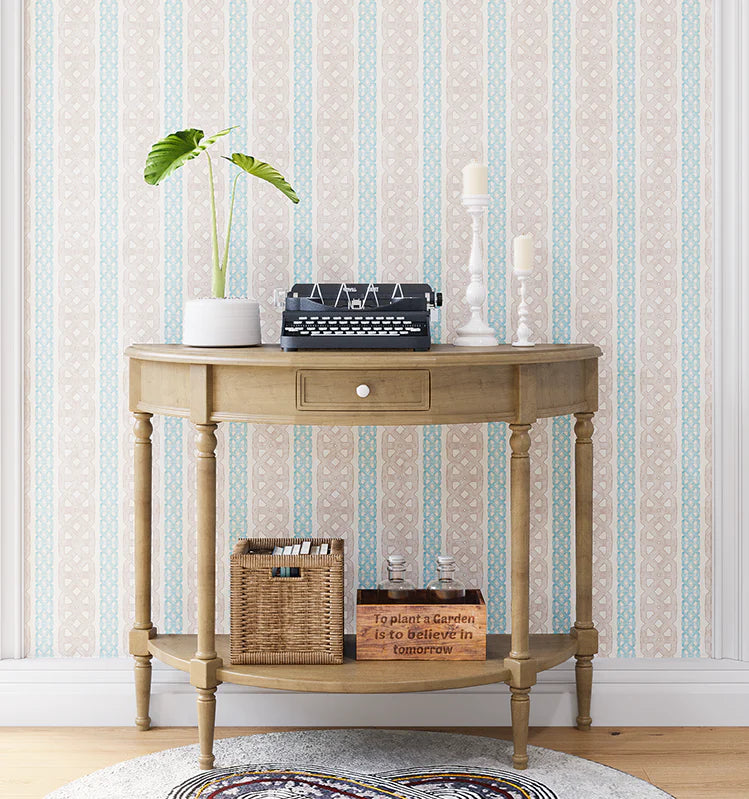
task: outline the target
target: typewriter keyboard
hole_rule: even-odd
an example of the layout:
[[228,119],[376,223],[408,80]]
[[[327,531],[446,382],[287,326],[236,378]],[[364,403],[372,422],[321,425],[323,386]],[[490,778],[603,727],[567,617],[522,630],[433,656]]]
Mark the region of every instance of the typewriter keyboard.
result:
[[336,338],[351,337],[367,337],[374,336],[387,338],[429,335],[424,322],[409,320],[406,316],[374,315],[359,314],[353,315],[341,314],[339,315],[300,315],[295,319],[286,320],[282,335],[305,337],[332,337]]

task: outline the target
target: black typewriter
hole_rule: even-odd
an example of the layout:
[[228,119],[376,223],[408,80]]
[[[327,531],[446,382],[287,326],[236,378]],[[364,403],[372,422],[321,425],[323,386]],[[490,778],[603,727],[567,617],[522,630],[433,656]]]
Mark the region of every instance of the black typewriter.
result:
[[388,283],[371,283],[331,283],[297,284],[286,294],[280,342],[281,348],[286,351],[302,349],[407,349],[426,352],[430,347],[430,310],[442,305],[442,295],[426,284]]

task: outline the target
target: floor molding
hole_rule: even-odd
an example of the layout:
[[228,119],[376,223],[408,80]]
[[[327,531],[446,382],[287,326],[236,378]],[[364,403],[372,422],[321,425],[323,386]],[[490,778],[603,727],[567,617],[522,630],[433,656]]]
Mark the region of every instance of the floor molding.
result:
[[[592,714],[597,725],[609,726],[749,726],[749,664],[724,660],[648,659],[602,659],[596,660]],[[357,695],[297,693],[228,685],[220,686],[216,723],[221,726],[437,726],[507,726],[510,722],[506,685],[493,685],[446,691],[405,694]],[[0,661],[0,726],[131,726],[134,713],[132,663],[124,659],[39,659]],[[575,715],[574,663],[569,662],[540,675],[539,682],[531,691],[531,725],[570,726]],[[156,726],[179,726],[195,724],[195,693],[184,673],[154,663],[151,717]],[[496,700],[487,701],[487,695],[496,695]]]

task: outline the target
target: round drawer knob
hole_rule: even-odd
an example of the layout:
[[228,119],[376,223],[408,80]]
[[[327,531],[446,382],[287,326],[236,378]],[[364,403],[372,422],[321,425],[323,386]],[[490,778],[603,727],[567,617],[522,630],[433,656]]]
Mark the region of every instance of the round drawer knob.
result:
[[369,386],[365,384],[362,384],[356,387],[356,394],[361,398],[365,398],[369,396],[370,392]]

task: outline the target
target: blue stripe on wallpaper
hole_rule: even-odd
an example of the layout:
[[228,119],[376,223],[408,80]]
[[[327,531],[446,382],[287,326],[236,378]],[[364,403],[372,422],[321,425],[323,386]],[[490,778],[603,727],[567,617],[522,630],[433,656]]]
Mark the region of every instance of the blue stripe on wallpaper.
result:
[[294,97],[293,101],[294,151],[294,173],[295,187],[300,195],[306,199],[294,211],[294,270],[295,280],[301,282],[311,282],[314,274],[312,255],[312,219],[313,199],[312,176],[312,134],[313,120],[312,103],[313,91],[312,68],[312,35],[313,25],[311,0],[295,0],[293,8],[293,42],[294,58],[293,75]]
[[623,657],[634,657],[636,653],[635,582],[635,515],[636,511],[635,474],[636,443],[635,438],[636,359],[635,342],[635,271],[636,267],[635,202],[636,193],[635,152],[636,119],[635,104],[636,56],[635,50],[636,28],[636,0],[619,0],[617,7],[617,233],[617,345],[616,354],[617,376],[617,481],[617,653]]
[[[312,282],[314,273],[312,254],[312,218],[313,200],[312,177],[312,130],[313,126],[312,105],[313,90],[312,71],[312,35],[313,25],[311,0],[295,0],[293,10],[293,24],[294,66],[293,71],[294,93],[294,177],[296,190],[303,199],[294,213],[294,273],[296,282]],[[312,428],[308,426],[296,426],[294,432],[294,535],[310,537],[313,533],[312,470]]]
[[[506,335],[507,271],[507,142],[506,138],[507,110],[507,58],[506,9],[504,0],[489,0],[487,21],[488,95],[487,99],[488,119],[488,178],[491,201],[488,212],[487,250],[488,270],[488,321],[495,331],[499,341],[503,341]],[[488,423],[487,428],[487,547],[488,583],[488,632],[501,633],[505,631],[507,615],[506,587],[507,583],[507,527],[506,522],[507,500],[507,426],[503,423]]]
[[682,264],[681,311],[681,415],[682,453],[681,457],[682,543],[681,559],[682,597],[682,656],[700,657],[700,536],[701,532],[700,481],[701,427],[700,420],[700,353],[701,337],[700,314],[700,229],[701,225],[700,180],[700,23],[701,3],[697,0],[682,0],[682,89],[681,242]]
[[35,4],[34,29],[35,33],[34,134],[34,149],[43,156],[35,161],[34,262],[34,429],[35,509],[34,549],[35,557],[34,580],[34,655],[51,657],[54,653],[53,631],[54,625],[54,557],[55,534],[53,494],[54,484],[54,301],[54,144],[54,97],[53,52],[54,3],[41,0]]
[[[442,17],[441,0],[424,0],[423,7],[423,208],[423,259],[424,280],[437,290],[442,290],[442,194],[441,190],[442,172],[442,120],[441,27]],[[442,432],[440,426],[430,425],[423,428],[423,580],[425,584],[436,575],[435,565],[441,550],[441,509],[442,503],[441,478]],[[438,314],[434,314],[431,329],[433,341],[441,341],[441,327]]]
[[313,533],[313,526],[312,511],[313,505],[312,486],[313,450],[312,427],[299,425],[294,427],[294,452],[293,456],[294,470],[294,535],[298,537],[310,537]]
[[[166,633],[178,633],[182,631],[183,619],[182,558],[183,522],[183,420],[166,416],[161,421],[164,433],[164,620]],[[181,338],[181,316],[183,304],[183,193],[182,176],[178,174],[164,184],[164,314],[164,336],[167,343],[179,342]],[[182,0],[164,0],[164,134],[183,128],[183,49]]]
[[357,465],[358,469],[358,584],[359,588],[375,588],[377,584],[377,517],[376,513],[377,503],[377,441],[376,426],[363,426],[359,428]]
[[[247,129],[249,100],[248,95],[249,80],[248,59],[248,14],[246,0],[229,0],[229,117],[226,124],[240,126],[230,134],[231,151],[246,152],[248,137]],[[227,427],[229,456],[229,534],[233,540],[259,531],[248,530],[248,425],[239,423],[229,423]],[[237,184],[227,282],[228,296],[239,297],[248,296],[249,247],[248,240],[248,182],[243,174]]]
[[[571,120],[571,13],[570,0],[553,0],[552,15],[552,339],[556,344],[570,342],[571,276],[571,147],[570,142]],[[552,419],[552,628],[554,632],[566,632],[572,624],[571,611],[571,438],[570,421],[567,416]]]
[[[358,180],[358,273],[359,281],[375,281],[377,276],[377,0],[359,0],[358,11]],[[375,588],[377,581],[377,439],[375,426],[364,426],[358,432],[358,581],[361,588]]]
[[118,146],[118,77],[119,58],[118,3],[114,0],[102,0],[100,5],[99,106],[99,171],[100,193],[99,238],[100,242],[99,285],[99,495],[100,515],[99,556],[99,651],[102,656],[116,656],[119,651],[118,633],[120,618],[118,603],[119,488],[118,484],[119,392],[120,347],[118,321],[119,296],[118,289],[119,260],[118,255],[118,179],[119,169]]

